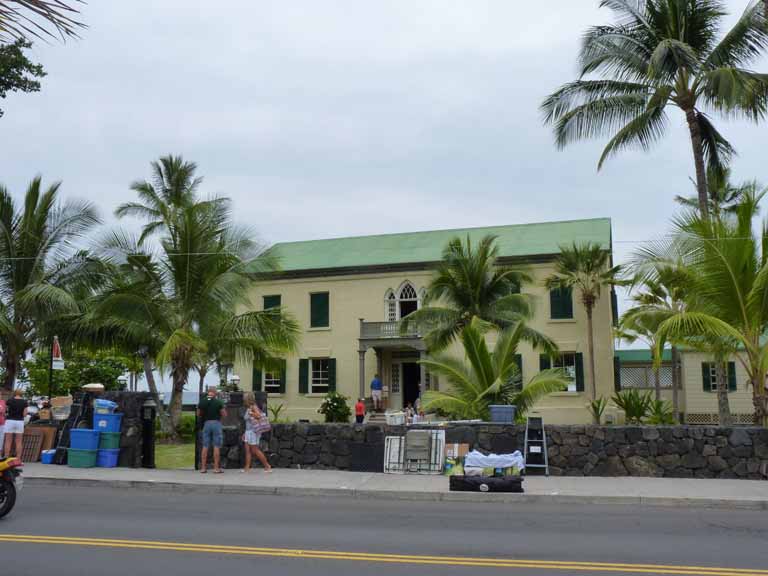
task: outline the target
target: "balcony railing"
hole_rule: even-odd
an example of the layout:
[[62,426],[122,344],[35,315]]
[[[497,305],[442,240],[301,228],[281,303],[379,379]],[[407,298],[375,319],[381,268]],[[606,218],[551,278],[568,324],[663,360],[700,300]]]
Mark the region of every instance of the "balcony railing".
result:
[[360,338],[374,340],[381,339],[404,338],[418,338],[420,334],[415,330],[409,330],[405,333],[401,333],[400,322],[370,322],[360,321]]

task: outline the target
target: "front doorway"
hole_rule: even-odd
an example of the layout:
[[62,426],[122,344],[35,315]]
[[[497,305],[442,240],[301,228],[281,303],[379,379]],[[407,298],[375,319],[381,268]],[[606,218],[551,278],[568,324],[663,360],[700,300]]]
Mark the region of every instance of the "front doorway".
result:
[[419,395],[420,389],[420,365],[414,362],[402,363],[402,407],[405,408],[409,405],[414,406]]

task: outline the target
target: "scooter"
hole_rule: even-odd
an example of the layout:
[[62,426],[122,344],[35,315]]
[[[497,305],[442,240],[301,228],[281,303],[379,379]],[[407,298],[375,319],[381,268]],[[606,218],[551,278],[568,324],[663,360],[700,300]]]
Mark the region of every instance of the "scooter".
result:
[[2,518],[12,510],[15,504],[18,493],[21,491],[23,485],[22,464],[18,458],[6,458],[0,460],[0,518]]

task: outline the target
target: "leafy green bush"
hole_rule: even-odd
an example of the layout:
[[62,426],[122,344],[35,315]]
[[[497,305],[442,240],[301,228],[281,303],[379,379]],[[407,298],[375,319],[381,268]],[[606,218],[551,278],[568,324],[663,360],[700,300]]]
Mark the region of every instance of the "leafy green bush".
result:
[[597,399],[590,402],[590,411],[592,414],[595,421],[599,424],[602,420],[602,416],[608,403],[608,400],[601,396],[601,397]]
[[273,405],[269,404],[267,406],[270,416],[270,421],[276,424],[281,423],[285,423],[289,422],[289,419],[280,417],[285,408],[285,404],[277,404]]
[[[128,361],[125,357],[110,351],[92,352],[74,352],[65,359],[65,370],[53,370],[53,396],[65,395],[77,390],[83,385],[91,383],[100,383],[104,385],[106,390],[118,390],[122,388],[117,379],[129,370]],[[50,362],[49,351],[42,350],[38,354],[22,361],[22,366],[29,383],[32,394],[43,395],[48,395],[49,387],[49,372]]]
[[677,422],[674,417],[674,413],[673,408],[670,402],[661,400],[654,400],[651,404],[645,423],[653,425],[673,425]]
[[[180,439],[185,442],[193,442],[194,440],[196,429],[195,427],[196,419],[194,412],[182,412],[181,419],[179,426],[179,431]],[[166,439],[166,435],[162,432],[159,418],[155,418],[154,427],[157,441]]]
[[323,414],[327,423],[335,422],[348,423],[351,416],[351,410],[348,404],[348,398],[336,392],[329,392],[326,396],[317,413]]
[[612,399],[615,404],[625,412],[627,423],[641,424],[643,419],[647,417],[651,409],[653,402],[652,394],[648,392],[641,394],[637,389],[628,389],[615,394]]

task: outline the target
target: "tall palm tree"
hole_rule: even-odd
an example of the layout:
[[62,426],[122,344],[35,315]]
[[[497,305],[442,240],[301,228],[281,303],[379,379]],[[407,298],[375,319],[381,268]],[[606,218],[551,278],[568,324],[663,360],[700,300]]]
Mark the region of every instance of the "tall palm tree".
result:
[[157,351],[156,360],[160,368],[169,367],[173,384],[169,409],[171,426],[175,430],[179,425],[183,391],[197,355],[206,351],[209,344],[233,350],[241,360],[259,365],[294,348],[298,337],[298,325],[281,310],[237,313],[238,307],[247,305],[247,295],[254,281],[275,269],[274,261],[260,253],[248,230],[237,227],[232,222],[229,202],[224,199],[197,200],[194,165],[172,158],[163,158],[155,167],[163,167],[163,183],[169,183],[168,189],[149,184],[140,194],[148,199],[145,207],[135,204],[118,208],[118,215],[143,213],[149,221],[138,240],[124,233],[114,232],[104,246],[104,257],[121,271],[132,268],[134,272],[99,295],[92,313],[103,325],[133,341],[148,340]]
[[[732,214],[744,195],[748,193],[759,194],[760,185],[756,181],[748,182],[736,185],[731,182],[731,169],[719,170],[709,167],[707,171],[708,201],[709,213],[717,217]],[[684,207],[691,209],[699,209],[698,196],[688,197],[676,196],[675,201]]]
[[[640,285],[641,289],[632,295],[633,307],[625,313],[624,318],[640,318],[648,316],[649,320],[639,320],[640,322],[654,326],[657,332],[662,321],[685,310],[689,296],[686,289],[690,273],[680,261],[676,260],[668,263],[656,263],[646,269],[632,282],[633,286]],[[672,376],[672,402],[675,419],[679,421],[680,417],[679,402],[680,377],[679,366],[679,355],[677,343],[673,339],[671,343],[671,352],[673,369]],[[654,334],[653,345],[655,345],[658,334]],[[630,263],[631,268],[640,262]]]
[[571,247],[562,247],[555,264],[555,273],[547,278],[546,285],[549,289],[577,289],[587,315],[588,341],[588,351],[590,371],[590,392],[592,401],[596,399],[596,384],[594,346],[593,314],[603,288],[612,286],[620,283],[619,277],[621,266],[612,266],[610,253],[598,244],[591,243],[581,244],[574,243]]
[[431,372],[445,376],[452,388],[446,391],[426,391],[423,406],[426,411],[441,410],[461,419],[489,419],[490,411],[489,406],[495,404],[511,404],[517,406],[517,417],[521,420],[537,401],[548,394],[565,390],[568,380],[561,369],[548,369],[539,372],[523,386],[516,360],[517,349],[524,336],[524,326],[519,324],[501,331],[492,353],[487,347],[485,334],[492,326],[478,318],[474,318],[461,329],[460,337],[468,363],[451,356],[439,355],[420,362]]
[[69,37],[77,37],[79,30],[85,26],[75,19],[79,11],[75,6],[82,0],[74,0],[70,2],[65,2],[61,0],[0,0],[0,42],[25,37],[34,36],[38,38],[53,37],[57,34],[63,39]]
[[487,235],[475,246],[468,236],[464,242],[458,237],[451,240],[443,251],[443,257],[427,289],[423,307],[409,315],[401,321],[401,332],[417,329],[425,333],[425,340],[430,351],[437,352],[446,348],[475,317],[502,328],[523,323],[523,339],[536,346],[543,346],[548,352],[556,349],[551,340],[526,325],[533,315],[533,305],[530,295],[520,294],[520,286],[532,280],[525,272],[498,265],[498,248],[495,236]]
[[749,194],[742,201],[732,218],[706,219],[694,212],[674,219],[674,235],[668,246],[648,247],[645,255],[648,260],[661,262],[682,256],[684,264],[691,271],[687,287],[689,306],[662,322],[659,328],[659,341],[673,340],[701,348],[714,348],[719,361],[730,352],[744,368],[748,375],[752,389],[756,424],[765,425],[768,412],[768,399],[765,388],[765,379],[768,368],[768,342],[763,338],[768,326],[768,249],[768,222],[764,222],[762,236],[753,234],[752,225],[761,197]]
[[27,188],[23,206],[17,206],[7,189],[0,185],[0,345],[5,378],[2,386],[10,390],[14,386],[19,372],[19,362],[39,339],[52,336],[43,327],[61,315],[78,311],[80,296],[94,285],[97,279],[97,263],[87,252],[77,249],[77,243],[100,222],[93,205],[87,202],[71,201],[62,202],[59,197],[60,181],[43,190],[41,177],[36,177]]
[[745,118],[756,122],[763,119],[768,109],[768,76],[748,69],[768,47],[768,19],[762,5],[753,0],[732,29],[720,38],[719,33],[726,13],[720,0],[601,0],[600,5],[613,11],[617,23],[590,28],[584,36],[579,57],[580,79],[563,86],[547,98],[542,105],[545,122],[554,126],[557,145],[561,148],[576,140],[606,135],[611,137],[598,163],[599,169],[608,157],[626,148],[635,147],[647,150],[663,136],[669,123],[667,110],[674,106],[684,114],[688,127],[694,160],[699,208],[703,216],[709,215],[706,165],[722,169],[734,153],[733,147],[714,126],[708,112]]

